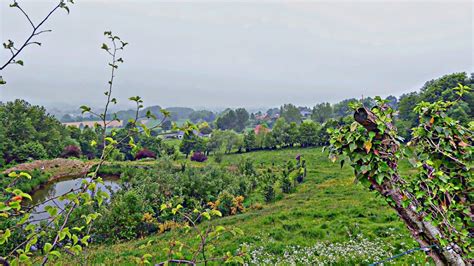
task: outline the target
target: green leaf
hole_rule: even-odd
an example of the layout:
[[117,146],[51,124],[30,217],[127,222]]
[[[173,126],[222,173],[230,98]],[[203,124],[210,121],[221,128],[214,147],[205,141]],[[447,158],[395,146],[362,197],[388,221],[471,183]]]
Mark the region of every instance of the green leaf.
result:
[[82,114],[84,114],[86,112],[90,112],[91,110],[91,108],[87,106],[83,105],[79,107],[81,108],[80,109],[82,110]]
[[55,250],[48,253],[55,256],[58,258],[62,257],[61,256],[60,252]]
[[358,122],[353,122],[350,127],[350,131],[353,132],[357,129],[358,125]]
[[364,144],[364,148],[366,151],[366,153],[369,153],[372,147],[372,142],[370,141],[366,141]]
[[18,175],[21,177],[25,177],[29,179],[33,178],[32,177],[31,175],[25,172],[22,172]]
[[52,246],[52,244],[51,243],[47,243],[45,244],[43,249],[45,253],[47,253],[51,250]]
[[211,218],[211,217],[209,213],[208,212],[204,212],[203,211],[202,216],[208,219],[209,221]]
[[211,210],[210,213],[212,215],[222,217],[222,213],[218,210]]
[[17,65],[18,64],[22,66],[24,65],[24,62],[21,60],[17,60],[15,61]]

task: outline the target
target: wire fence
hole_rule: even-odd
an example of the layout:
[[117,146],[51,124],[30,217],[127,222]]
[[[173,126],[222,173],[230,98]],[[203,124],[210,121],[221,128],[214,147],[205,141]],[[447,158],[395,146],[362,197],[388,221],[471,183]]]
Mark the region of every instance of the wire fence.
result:
[[379,265],[393,260],[406,255],[419,251],[423,251],[427,252],[434,248],[438,248],[438,246],[436,245],[430,245],[432,246],[427,246],[415,248],[411,249],[399,254],[393,256],[383,260],[375,262],[369,265],[372,266]]

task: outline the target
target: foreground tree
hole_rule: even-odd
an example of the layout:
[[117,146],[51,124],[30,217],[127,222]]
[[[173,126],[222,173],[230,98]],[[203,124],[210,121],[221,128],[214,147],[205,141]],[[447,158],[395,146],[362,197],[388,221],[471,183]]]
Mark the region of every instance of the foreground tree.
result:
[[[352,105],[355,122],[351,124],[331,131],[330,158],[335,162],[336,156],[343,155],[341,165],[349,158],[358,181],[377,191],[398,214],[405,223],[413,236],[421,245],[429,250],[429,254],[437,265],[447,264],[452,265],[473,265],[473,230],[472,191],[473,127],[471,122],[470,128],[465,128],[456,121],[446,115],[449,108],[454,107],[470,88],[459,84],[455,91],[459,98],[452,101],[439,101],[432,103],[422,102],[413,109],[418,114],[419,124],[413,131],[412,140],[408,148],[402,148],[396,129],[392,124],[393,110],[381,99],[377,97],[378,105],[371,109],[356,104]],[[406,154],[419,172],[413,177],[402,177],[398,170],[398,162]]]

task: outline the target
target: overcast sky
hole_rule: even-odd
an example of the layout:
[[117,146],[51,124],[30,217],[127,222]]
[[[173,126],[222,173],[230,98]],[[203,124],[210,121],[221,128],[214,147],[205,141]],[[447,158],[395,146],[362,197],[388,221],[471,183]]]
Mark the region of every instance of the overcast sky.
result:
[[[257,107],[277,106],[287,102],[310,106],[323,101],[335,102],[349,97],[397,95],[419,89],[425,81],[448,73],[473,71],[473,1],[433,1],[330,1],[294,2],[290,1],[204,2],[180,2],[96,0],[76,0],[68,16],[65,11],[55,13],[43,28],[54,30],[37,38],[44,44],[40,47],[29,46],[20,57],[25,63],[24,67],[11,65],[1,74],[9,84],[0,88],[0,101],[23,98],[36,104],[64,103],[71,104],[100,104],[108,79],[107,56],[101,48],[104,30],[111,30],[130,43],[122,55],[125,62],[118,70],[114,94],[123,102],[128,96],[141,95],[147,105],[158,104],[162,106]],[[10,0],[0,0],[0,35],[2,42],[11,39],[19,43],[27,37],[31,27],[19,11],[8,7]],[[39,21],[57,1],[53,0],[19,1],[35,22]],[[7,59],[8,51],[1,51],[1,64]]]

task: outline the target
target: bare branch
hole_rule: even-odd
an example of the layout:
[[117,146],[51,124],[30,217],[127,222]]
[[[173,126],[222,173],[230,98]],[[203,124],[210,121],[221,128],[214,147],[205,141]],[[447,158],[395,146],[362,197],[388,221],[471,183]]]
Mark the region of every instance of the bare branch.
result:
[[[14,62],[15,59],[28,44],[32,39],[35,36],[43,32],[37,32],[40,28],[49,18],[56,10],[60,8],[63,3],[61,0],[46,16],[39,24],[35,26],[29,18],[27,14],[17,5],[18,8],[23,12],[30,22],[33,28],[33,30],[30,35],[15,53],[13,53],[11,57],[0,67],[0,71],[6,68],[10,63]],[[42,31],[45,32],[47,31]]]
[[35,26],[31,19],[29,17],[27,13],[21,8],[19,4],[15,1],[16,6],[25,16],[29,22],[33,29],[35,29]]

